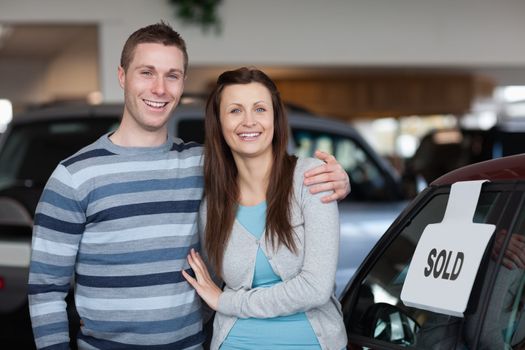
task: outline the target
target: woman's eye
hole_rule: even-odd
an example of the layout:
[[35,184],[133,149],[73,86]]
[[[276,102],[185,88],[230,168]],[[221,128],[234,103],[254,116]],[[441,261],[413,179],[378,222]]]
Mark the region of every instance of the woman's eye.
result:
[[266,110],[266,109],[262,107],[259,107],[255,110],[258,112],[265,112]]
[[240,109],[239,108],[235,108],[231,110],[230,113],[239,113],[240,111]]

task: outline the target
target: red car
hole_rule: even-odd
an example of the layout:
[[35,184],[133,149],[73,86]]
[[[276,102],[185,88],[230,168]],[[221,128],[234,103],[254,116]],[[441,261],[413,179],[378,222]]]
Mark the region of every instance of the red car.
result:
[[341,300],[349,342],[348,349],[505,349],[525,349],[525,154],[473,164],[453,171],[436,180],[405,209],[378,242],[362,264],[346,288]]

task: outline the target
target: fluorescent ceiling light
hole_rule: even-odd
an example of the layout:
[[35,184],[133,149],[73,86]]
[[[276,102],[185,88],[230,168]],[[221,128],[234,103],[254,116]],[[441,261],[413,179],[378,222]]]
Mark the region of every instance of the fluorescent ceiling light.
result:
[[12,105],[10,101],[6,99],[0,99],[0,132],[3,132],[9,123],[12,119],[13,112],[12,109]]
[[503,101],[508,102],[525,101],[525,86],[507,86],[501,88],[501,96],[503,100]]
[[0,123],[4,123],[5,124],[9,123],[12,119],[12,104],[9,100],[5,99],[0,99]]

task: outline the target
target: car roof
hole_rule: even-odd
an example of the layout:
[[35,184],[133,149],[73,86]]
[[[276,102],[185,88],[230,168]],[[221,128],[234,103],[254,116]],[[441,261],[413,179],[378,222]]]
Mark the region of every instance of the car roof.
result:
[[525,153],[512,156],[494,159],[462,167],[452,171],[440,177],[431,183],[431,186],[436,186],[449,185],[459,181],[480,180],[485,179],[490,181],[507,180],[521,180],[525,179]]
[[[40,120],[52,120],[68,118],[91,118],[115,116],[120,118],[123,112],[124,106],[122,103],[94,105],[82,104],[59,105],[34,109],[18,114],[13,119],[11,123],[15,125],[29,123]],[[319,128],[321,130],[338,133],[345,130],[353,135],[358,134],[350,124],[327,117],[317,115],[292,108],[288,109],[288,117],[291,125],[298,124],[309,127],[313,129]],[[180,103],[172,113],[176,116],[182,114],[186,118],[204,119],[204,104],[197,102],[195,103]]]
[[[95,105],[81,104],[75,104],[59,105],[37,108],[17,114],[10,123],[10,127],[40,121],[47,121],[69,119],[73,120],[81,118],[105,118],[112,117],[120,119],[123,113],[124,107],[124,103],[112,103],[108,104]],[[200,104],[190,103],[184,104],[180,103],[177,107],[174,114],[180,113],[201,116],[203,112],[203,106]]]
[[19,124],[28,123],[40,120],[48,120],[68,118],[101,117],[106,117],[109,115],[114,115],[120,117],[122,114],[123,108],[123,104],[86,105],[88,104],[72,104],[70,105],[61,105],[49,107],[39,108],[33,110],[29,110],[19,114],[15,115],[11,123],[14,124]]

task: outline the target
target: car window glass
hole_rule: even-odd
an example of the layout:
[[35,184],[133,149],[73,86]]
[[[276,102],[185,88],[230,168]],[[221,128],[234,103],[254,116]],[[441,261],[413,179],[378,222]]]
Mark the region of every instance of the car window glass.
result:
[[21,124],[13,128],[0,152],[0,188],[11,186],[25,186],[30,187],[34,185],[42,186],[60,161],[70,156],[85,146],[93,142],[103,134],[117,128],[118,118],[91,118],[80,120],[59,120]]
[[[385,250],[361,283],[357,298],[354,303],[347,299],[343,298],[343,309],[345,316],[345,322],[349,336],[354,334],[371,338],[402,346],[409,346],[418,349],[453,349],[457,341],[463,341],[461,334],[462,330],[463,318],[453,317],[416,308],[404,306],[400,298],[402,288],[411,259],[421,235],[428,224],[442,222],[448,200],[448,193],[442,193],[434,196],[408,222],[397,237]],[[492,191],[481,192],[474,218],[474,222],[495,224],[502,206],[502,194]],[[463,349],[469,349],[468,344],[462,342]]]
[[177,136],[185,142],[189,142],[193,141],[204,145],[205,132],[204,131],[204,121],[200,119],[182,119],[177,124]]
[[317,149],[333,154],[348,174],[352,185],[352,195],[347,197],[348,200],[367,200],[371,201],[384,200],[388,200],[392,195],[388,188],[384,176],[378,166],[368,154],[356,141],[346,137],[328,133],[297,129],[293,128],[292,132],[296,147],[296,155],[302,157],[312,157],[314,153]]
[[[524,312],[525,294],[525,206],[522,205],[518,213],[516,224],[509,230],[500,230],[496,232],[489,267],[493,269],[499,267],[489,303],[485,316],[479,344],[482,348],[499,349],[525,349],[525,316]],[[501,252],[501,264],[496,266]],[[476,313],[471,317],[477,317]]]
[[513,155],[525,152],[525,146],[522,140],[525,133],[517,131],[509,131],[499,130],[495,132],[494,142],[492,150],[493,154],[493,157],[501,157],[506,156]]
[[[363,148],[356,141],[344,136],[319,132],[297,128],[292,128],[292,134],[296,146],[295,154],[300,157],[313,157],[315,150],[319,149],[335,156],[338,161],[348,174],[352,187],[352,195],[345,198],[344,201],[381,201],[397,199],[396,192],[389,188],[382,172],[379,167]],[[197,119],[180,119],[177,124],[177,136],[181,138],[186,142],[193,141],[200,143],[204,143],[204,124],[203,120]]]

